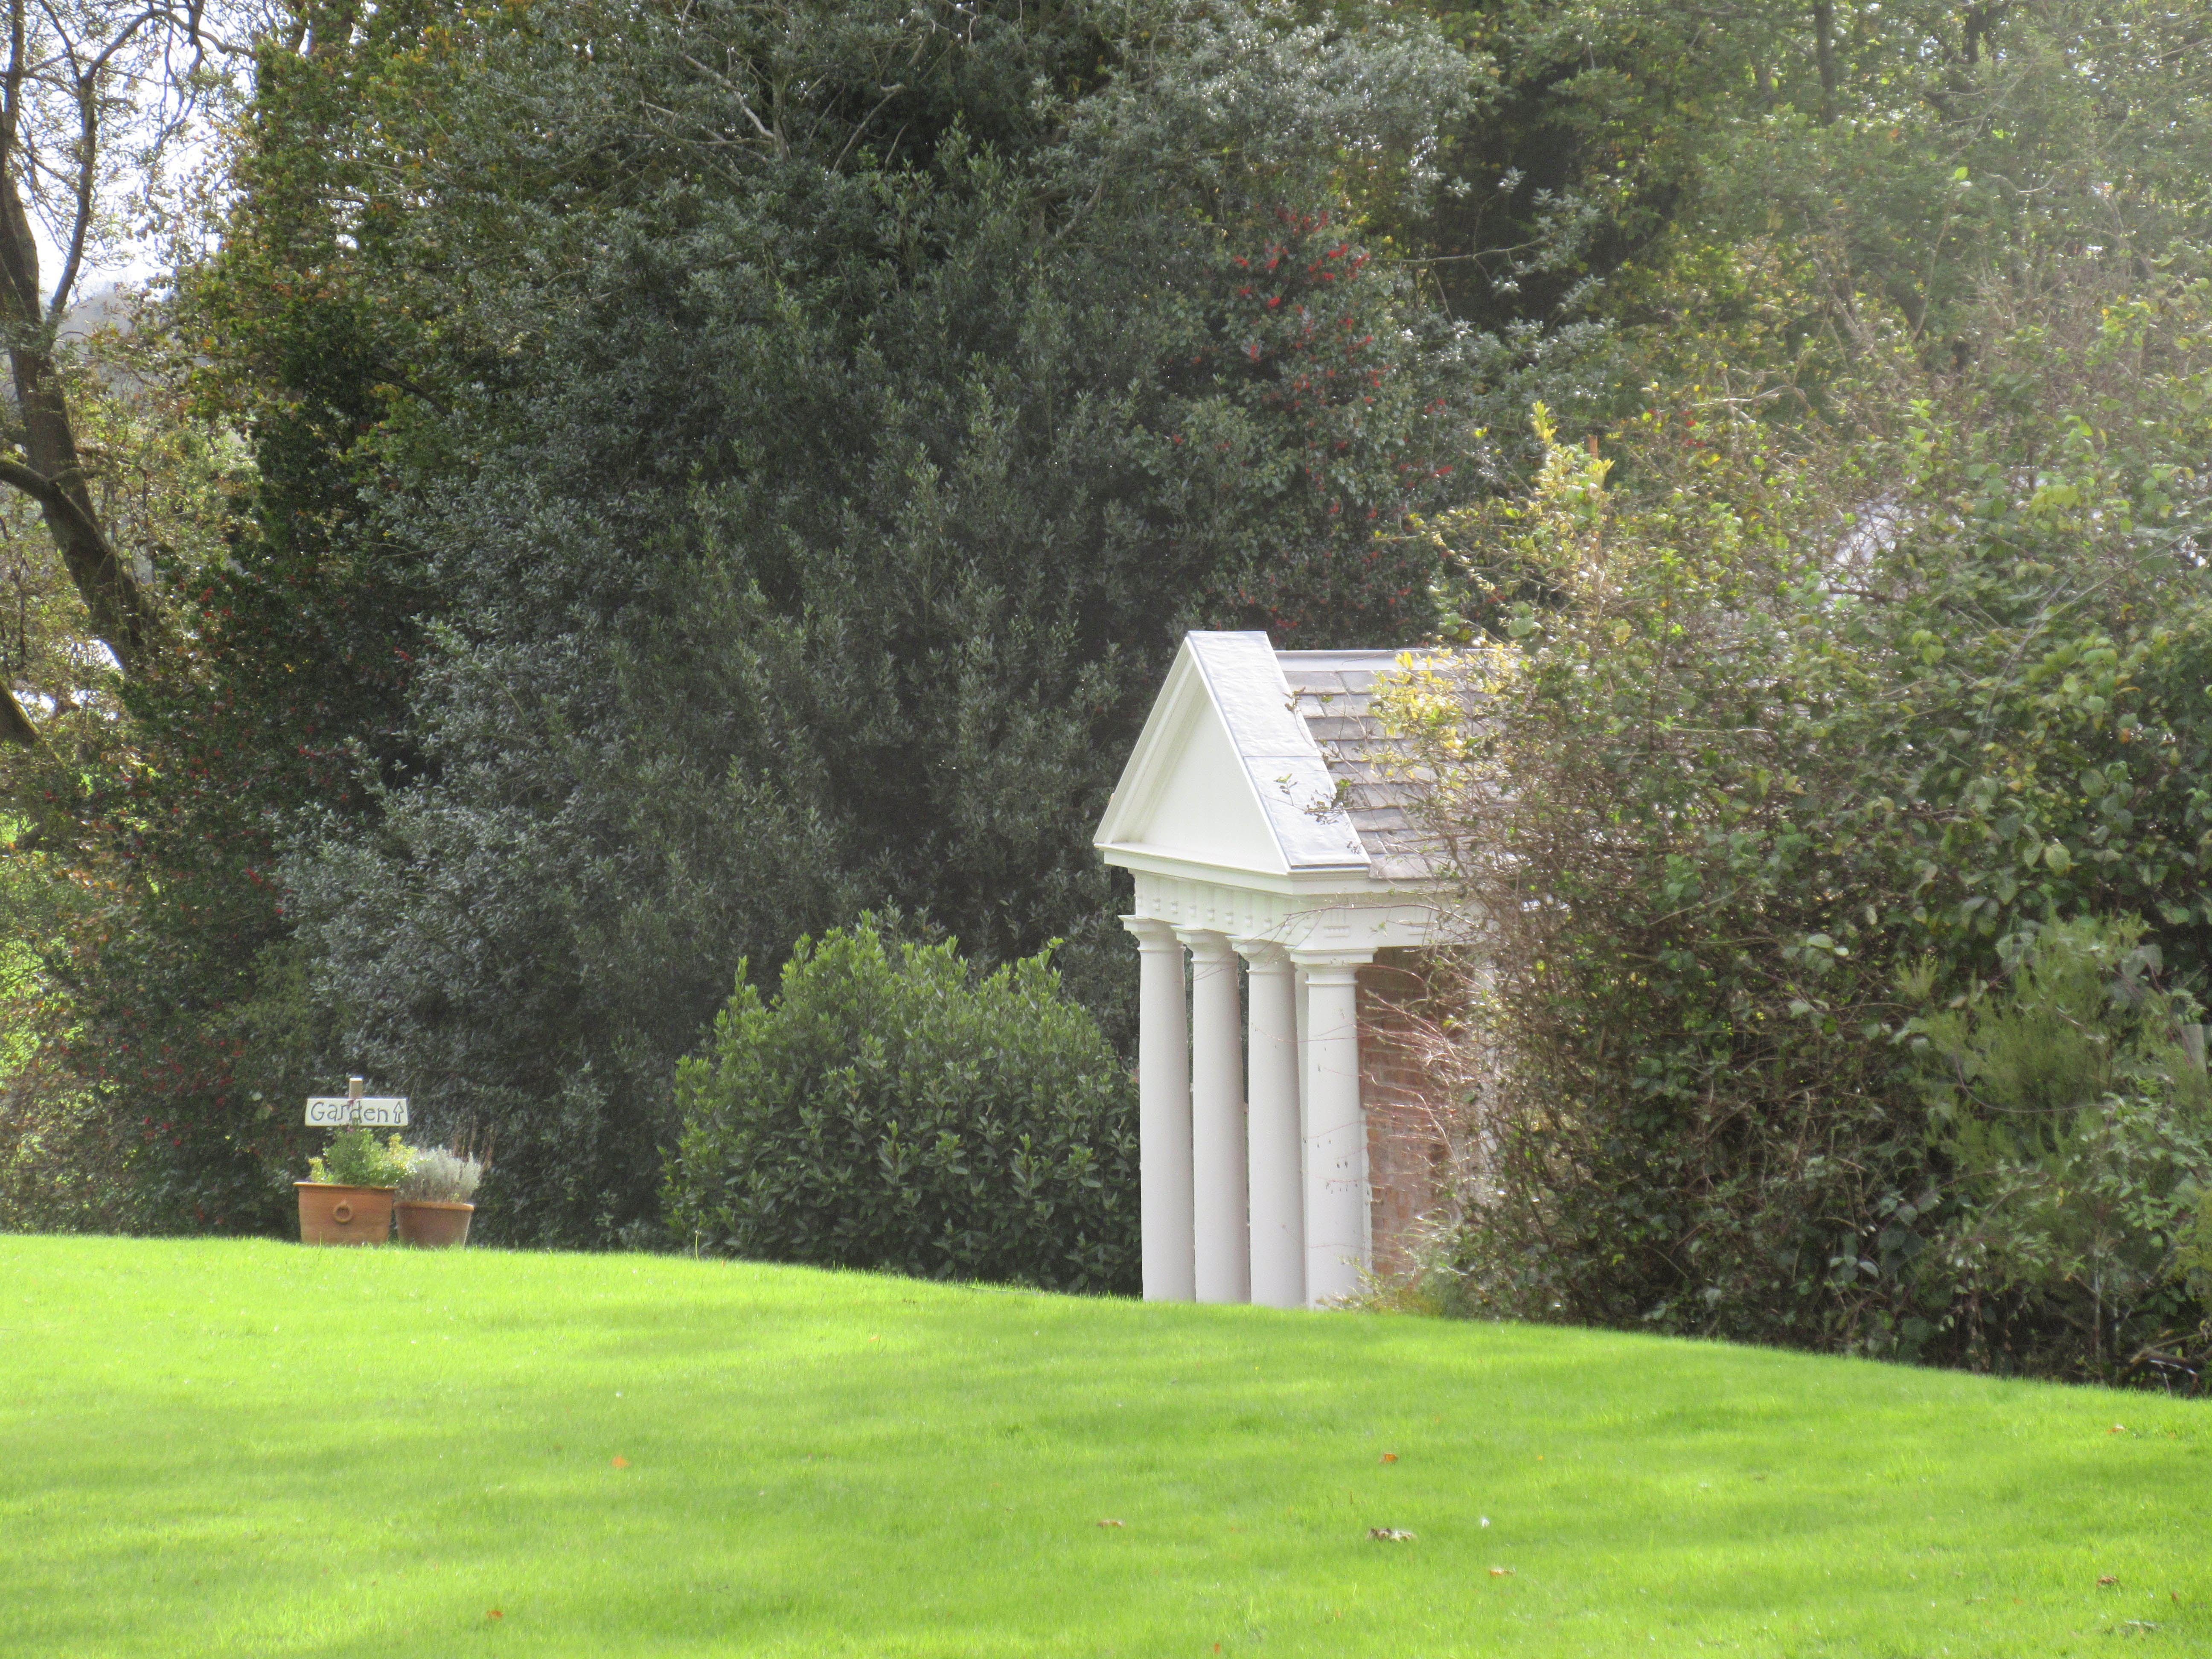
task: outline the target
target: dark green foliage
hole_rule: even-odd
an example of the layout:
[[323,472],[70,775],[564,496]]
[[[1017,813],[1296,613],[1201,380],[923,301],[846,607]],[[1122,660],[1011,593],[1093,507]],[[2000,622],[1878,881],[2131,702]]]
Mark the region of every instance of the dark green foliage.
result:
[[[2212,1182],[2206,1185],[2197,1194],[2193,1224],[2184,1230],[2179,1246],[2178,1258],[2189,1285],[2203,1308],[2212,1310]],[[2212,1312],[2209,1311],[2198,1334],[2206,1349],[2212,1352]]]
[[1906,1024],[1929,1064],[1930,1137],[1936,1167],[1948,1176],[1938,1201],[1948,1213],[1923,1219],[1910,1205],[1892,1217],[1893,1249],[1911,1256],[1926,1243],[1931,1260],[1910,1264],[1915,1276],[1947,1284],[1960,1304],[1972,1361],[2037,1369],[2067,1365],[2072,1351],[2086,1348],[2090,1369],[2112,1370],[2189,1331],[2203,1309],[2190,1295],[2187,1255],[2203,1194],[2212,1191],[2212,1093],[2203,1064],[2198,1011],[2157,985],[2158,951],[2140,945],[2141,927],[2083,920],[2045,928],[2000,992]]
[[666,1213],[675,1233],[743,1257],[895,1270],[921,1276],[1014,1281],[1072,1291],[1133,1291],[1138,1280],[1134,1089],[1090,1017],[1069,1000],[1043,953],[975,977],[949,941],[932,946],[886,941],[872,918],[797,945],[771,1002],[741,979],[706,1048],[681,1064],[676,1092],[683,1127],[667,1178]]
[[400,716],[422,641],[418,611],[428,597],[421,562],[363,522],[357,480],[341,461],[360,428],[379,414],[374,345],[345,307],[303,304],[231,334],[232,350],[271,354],[246,410],[259,466],[258,489],[233,520],[222,556],[171,574],[191,629],[174,659],[122,690],[132,721],[130,745],[84,775],[77,812],[131,900],[130,918],[68,966],[85,1025],[76,1044],[80,1071],[136,1109],[148,1134],[138,1170],[143,1224],[162,1230],[282,1231],[289,1224],[284,1176],[305,1148],[299,1126],[265,1103],[307,1092],[350,1069],[307,992],[276,872],[287,836],[304,811],[348,822],[372,811],[378,786],[407,776],[413,751]]
[[[1440,8],[1444,32],[1385,15],[1073,3],[562,4],[480,11],[422,3],[304,14],[301,47],[264,53],[223,249],[184,296],[209,407],[251,431],[259,471],[223,558],[178,565],[179,667],[137,687],[113,755],[55,755],[39,802],[72,873],[45,972],[82,1017],[66,1121],[89,1111],[146,1226],[276,1227],[303,1137],[276,1103],[357,1069],[414,1097],[426,1127],[493,1146],[489,1237],[588,1246],[650,1227],[678,1120],[671,1079],[748,962],[763,989],[796,935],[893,907],[994,964],[1058,940],[1069,991],[1123,1041],[1133,975],[1088,833],[1182,628],[1264,625],[1285,645],[1409,644],[1425,632],[1521,641],[1526,672],[1489,731],[1515,841],[1487,895],[1516,950],[1497,986],[1527,1068],[1497,1142],[1509,1191],[1468,1256],[1518,1310],[1943,1356],[2064,1352],[2064,1298],[1932,1276],[1938,1234],[1964,1212],[1905,1050],[1897,963],[1934,960],[1933,1000],[1985,999],[2055,918],[2139,916],[2178,987],[2206,983],[2207,645],[2200,254],[2208,61],[2187,9],[1867,4]],[[1608,481],[1576,445],[1624,411],[1634,433]],[[1549,467],[1528,499],[1483,505],[1522,461]],[[1551,447],[1523,437],[1532,394],[1561,416]]]
[[14,870],[0,870],[0,896],[8,901],[7,913],[27,937],[0,940],[0,1231],[121,1231],[131,1217],[131,1162],[139,1141],[115,1134],[102,1097],[71,1073],[60,1052],[69,1036],[69,1018],[40,963],[69,919],[40,913],[35,901],[64,890],[27,858]]

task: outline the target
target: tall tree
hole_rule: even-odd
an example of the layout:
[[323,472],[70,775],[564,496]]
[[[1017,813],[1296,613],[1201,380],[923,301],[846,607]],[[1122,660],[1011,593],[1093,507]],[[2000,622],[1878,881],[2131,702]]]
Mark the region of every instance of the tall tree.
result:
[[[298,1017],[289,926],[270,874],[294,820],[305,812],[369,811],[367,785],[405,751],[392,738],[418,617],[429,607],[411,566],[362,526],[359,495],[388,404],[400,307],[368,304],[317,279],[347,252],[343,227],[299,209],[307,182],[256,174],[256,130],[277,112],[297,148],[270,147],[279,163],[317,159],[312,128],[358,115],[365,82],[422,43],[423,19],[399,9],[302,5],[262,17],[253,33],[253,99],[222,128],[224,143],[157,205],[183,251],[242,193],[248,205],[228,218],[231,258],[214,272],[188,262],[176,295],[125,342],[131,359],[86,379],[74,343],[59,358],[100,525],[140,578],[157,580],[166,616],[160,651],[143,672],[116,677],[91,661],[89,707],[70,709],[71,690],[88,684],[82,608],[50,550],[13,539],[4,572],[44,556],[27,587],[46,600],[55,649],[27,652],[27,684],[56,700],[45,744],[16,752],[9,776],[23,833],[13,852],[51,890],[10,908],[9,924],[41,942],[52,1073],[105,1105],[110,1133],[137,1146],[132,1224],[164,1228],[273,1226],[279,1194],[270,1179],[295,1148],[266,1103],[312,1079],[327,1049]],[[175,475],[156,513],[118,488],[156,459]],[[222,94],[211,51],[201,89]],[[133,427],[109,419],[111,404],[145,416]]]

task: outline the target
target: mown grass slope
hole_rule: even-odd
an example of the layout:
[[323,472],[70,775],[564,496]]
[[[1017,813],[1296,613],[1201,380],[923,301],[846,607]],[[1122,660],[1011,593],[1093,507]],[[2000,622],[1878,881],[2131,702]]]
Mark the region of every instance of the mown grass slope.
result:
[[2212,1645],[2212,1407],[1618,1334],[1349,1315],[1143,1305],[672,1258],[305,1249],[271,1243],[0,1239],[0,1650],[35,1655],[749,1654],[957,1656],[1750,1654],[1905,1656],[2106,1654],[2123,1638],[2177,1654]]

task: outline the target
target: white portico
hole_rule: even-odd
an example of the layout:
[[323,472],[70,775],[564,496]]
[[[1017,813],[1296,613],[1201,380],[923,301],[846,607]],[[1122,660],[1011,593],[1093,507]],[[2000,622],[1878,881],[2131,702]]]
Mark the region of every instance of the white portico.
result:
[[1431,866],[1384,762],[1392,746],[1369,708],[1373,686],[1399,665],[1394,651],[1276,652],[1264,632],[1188,634],[1095,836],[1104,860],[1133,872],[1136,902],[1125,924],[1138,940],[1140,964],[1139,1060],[1143,1270],[1146,1297],[1314,1306],[1356,1290],[1372,1255],[1368,1130],[1360,1035],[1358,972],[1379,951],[1428,945],[1436,924]]

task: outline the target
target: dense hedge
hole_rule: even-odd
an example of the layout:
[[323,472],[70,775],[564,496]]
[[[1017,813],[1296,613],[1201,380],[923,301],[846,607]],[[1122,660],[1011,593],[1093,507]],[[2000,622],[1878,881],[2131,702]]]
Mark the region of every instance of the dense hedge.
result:
[[1133,1088],[1090,1015],[1066,997],[1044,953],[975,979],[950,943],[924,945],[888,941],[868,920],[799,944],[770,1004],[743,976],[704,1051],[684,1060],[677,1082],[682,1133],[665,1194],[671,1225],[702,1247],[745,1257],[889,1269],[924,1276],[1018,1281],[1066,1291],[1134,1291],[1139,1279]]
[[1540,594],[1506,607],[1508,644],[1469,652],[1398,710],[1428,748],[1439,812],[1465,859],[1466,901],[1484,915],[1483,1188],[1456,1258],[1453,1292],[1473,1310],[2158,1386],[2210,1372],[2212,1305],[2177,1245],[2212,1170],[2205,1091],[2180,1045],[2212,993],[2211,493],[2197,470],[2212,441],[2212,279],[2137,285],[2134,273],[2085,258],[2051,265],[2017,327],[1993,302],[1972,373],[1938,384],[1903,358],[1853,385],[1850,426],[1784,432],[1723,404],[1653,415],[1620,436],[1626,489],[1608,480],[1612,458],[1553,441],[1531,495],[1455,521],[1474,598],[1492,601],[1484,568],[1538,572]]

